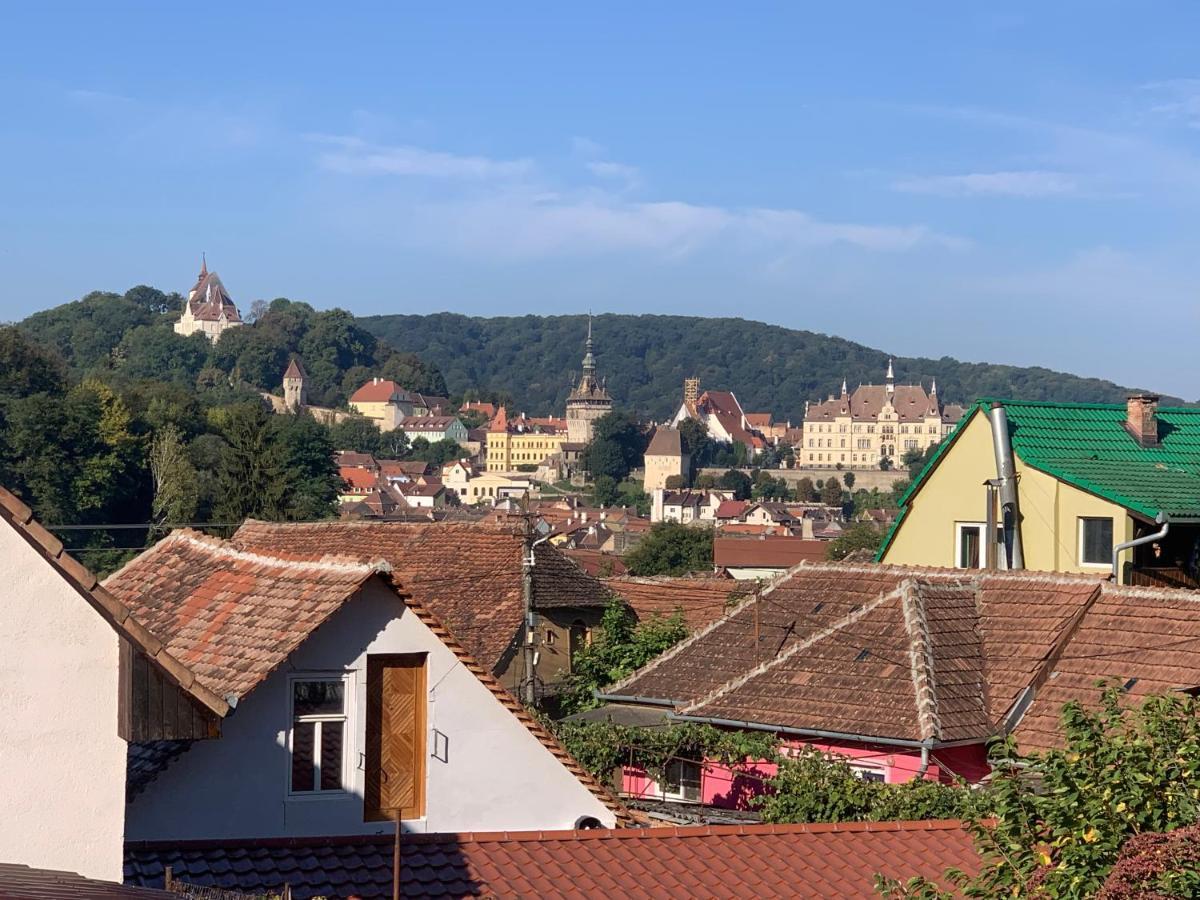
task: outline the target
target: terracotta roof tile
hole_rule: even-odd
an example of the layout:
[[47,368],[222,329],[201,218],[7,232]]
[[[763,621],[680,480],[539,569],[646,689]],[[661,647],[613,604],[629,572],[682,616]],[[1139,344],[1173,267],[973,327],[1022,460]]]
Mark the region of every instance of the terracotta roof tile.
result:
[[145,887],[130,886],[88,878],[72,872],[41,869],[13,863],[0,863],[0,896],[8,900],[77,900],[81,898],[91,898],[95,900],[178,900],[177,894]]
[[[957,820],[803,825],[745,825],[612,830],[406,835],[402,845],[401,896],[437,898],[488,896],[629,898],[688,897],[771,898],[873,898],[876,872],[902,880],[917,874],[941,881],[948,866],[974,873],[980,864],[969,833]],[[280,841],[129,844],[126,850],[126,880],[145,885],[161,880],[164,864],[188,882],[257,891],[277,890],[286,880],[298,897],[358,894],[369,900],[391,896],[391,838],[371,837]],[[229,863],[233,860],[248,860],[238,873]]]
[[394,397],[405,400],[410,399],[409,394],[394,381],[385,379],[373,379],[364,384],[353,393],[350,398],[350,403],[369,402],[379,402],[384,403],[388,402]]
[[164,642],[133,614],[128,606],[106,589],[86,567],[64,552],[63,544],[34,519],[31,510],[12,493],[0,486],[0,521],[6,522],[18,532],[80,595],[87,602],[111,624],[116,632],[129,641],[137,651],[145,655],[154,666],[216,716],[224,716],[230,709],[220,694],[212,691],[197,679],[195,671],[164,646]]
[[637,672],[606,690],[609,695],[674,701],[678,715],[748,722],[773,727],[910,741],[981,741],[1014,726],[1021,745],[1034,749],[1056,744],[1061,707],[1068,699],[1095,700],[1097,679],[1129,685],[1128,697],[1200,685],[1200,594],[1186,590],[1121,587],[1087,577],[1031,572],[981,572],[825,563],[799,566],[762,591],[757,613],[759,640],[755,647],[755,600],[747,600]]
[[609,792],[588,775],[547,730],[535,720],[462,644],[434,611],[405,589],[400,576],[378,561],[368,564],[333,555],[301,560],[243,550],[228,542],[183,530],[170,535],[105,581],[107,585],[147,618],[154,620],[172,652],[192,662],[198,677],[223,696],[245,696],[283,662],[320,625],[373,578],[381,578],[397,592],[397,603],[403,602],[458,658],[462,664],[582,783],[627,824],[630,816]]
[[240,551],[226,542],[185,529],[173,533],[105,580],[104,585],[161,637],[170,653],[192,669],[201,683],[220,697],[244,696],[277,667],[303,640],[379,571],[379,566],[329,558],[301,563]]
[[[232,538],[239,547],[300,559],[318,559],[327,552],[363,561],[386,559],[406,591],[437,615],[473,656],[494,668],[517,638],[523,614],[522,560],[524,540],[511,526],[481,524],[354,522],[274,523],[247,521]],[[599,582],[584,573],[557,550],[543,543],[537,549],[533,577],[535,606],[540,608],[571,607],[594,608],[607,604],[610,595]]]
[[825,541],[809,540],[781,535],[765,535],[761,537],[723,537],[718,534],[714,539],[714,566],[721,568],[737,567],[790,568],[802,562],[819,562],[825,560],[828,545]]
[[708,625],[753,591],[753,585],[727,578],[663,577],[646,578],[629,576],[605,579],[605,585],[626,601],[640,619],[658,616],[670,616],[678,610],[682,612],[689,629],[694,630]]

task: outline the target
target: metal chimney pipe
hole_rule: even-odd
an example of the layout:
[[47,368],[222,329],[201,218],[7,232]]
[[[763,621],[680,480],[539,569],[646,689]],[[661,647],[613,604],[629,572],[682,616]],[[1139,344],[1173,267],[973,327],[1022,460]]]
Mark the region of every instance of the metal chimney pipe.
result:
[[1004,550],[1008,570],[1025,569],[1020,530],[1020,517],[1015,462],[1005,407],[1000,402],[993,402],[989,412],[997,471],[997,478],[1003,528]]

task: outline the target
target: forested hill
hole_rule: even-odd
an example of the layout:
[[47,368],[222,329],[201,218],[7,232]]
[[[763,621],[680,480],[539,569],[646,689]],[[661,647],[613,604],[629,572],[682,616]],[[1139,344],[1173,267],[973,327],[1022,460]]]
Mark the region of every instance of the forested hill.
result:
[[[593,329],[598,367],[618,405],[659,418],[669,416],[680,402],[684,377],[699,376],[702,387],[733,390],[747,411],[772,411],[778,419],[801,420],[806,399],[816,399],[838,390],[844,377],[852,389],[859,383],[882,382],[888,354],[839,338],[734,318],[606,314],[594,319]],[[358,323],[399,350],[417,353],[440,370],[452,395],[481,387],[512,396],[518,406],[535,415],[561,410],[583,354],[586,325],[585,316],[538,316],[485,318],[440,313],[427,315],[391,315],[360,318]],[[968,402],[980,396],[1084,402],[1122,402],[1131,389],[1101,379],[1085,378],[1042,368],[960,362],[947,356],[937,359],[896,357],[895,370],[898,382],[937,380],[940,395],[947,401]]]

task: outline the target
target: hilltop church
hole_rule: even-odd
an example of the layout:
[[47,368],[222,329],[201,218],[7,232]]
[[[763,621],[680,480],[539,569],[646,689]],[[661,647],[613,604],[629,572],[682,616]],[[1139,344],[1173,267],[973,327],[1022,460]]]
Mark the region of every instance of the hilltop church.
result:
[[798,463],[807,468],[872,469],[898,466],[904,453],[910,450],[921,450],[938,443],[950,434],[963,414],[962,406],[941,403],[934,380],[928,394],[922,385],[895,385],[893,363],[889,360],[884,385],[859,385],[851,395],[844,380],[839,397],[831,396],[825,401],[806,405],[801,446],[795,450]]
[[211,342],[215,343],[226,330],[243,324],[237,308],[216,272],[208,272],[206,259],[202,259],[202,267],[196,284],[188,293],[181,318],[174,326],[174,332],[186,336],[199,332]]

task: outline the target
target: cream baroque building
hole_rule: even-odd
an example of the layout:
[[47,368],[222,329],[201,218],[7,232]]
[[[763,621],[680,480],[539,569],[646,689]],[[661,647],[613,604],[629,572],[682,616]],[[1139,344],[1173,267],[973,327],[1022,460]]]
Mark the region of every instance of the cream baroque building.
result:
[[814,468],[879,469],[884,458],[897,467],[907,450],[923,450],[948,436],[964,413],[961,406],[941,404],[934,381],[928,394],[922,385],[895,385],[892,363],[890,359],[883,385],[861,385],[851,394],[843,381],[840,396],[831,396],[823,402],[806,405],[801,444],[795,455],[802,466]]

